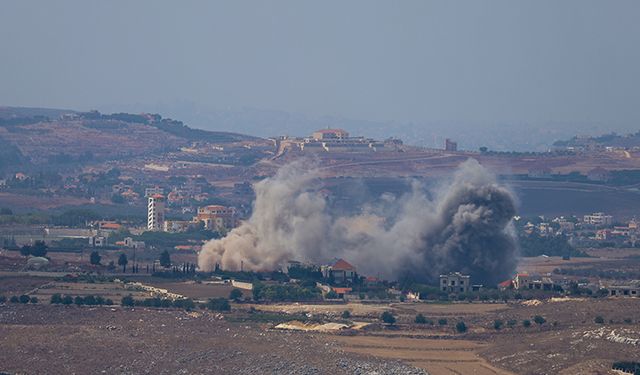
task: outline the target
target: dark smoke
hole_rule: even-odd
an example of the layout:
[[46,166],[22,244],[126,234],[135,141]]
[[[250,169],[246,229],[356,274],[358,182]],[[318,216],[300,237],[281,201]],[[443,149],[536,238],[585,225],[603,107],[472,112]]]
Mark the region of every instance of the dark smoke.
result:
[[[342,257],[356,266],[361,274],[397,279],[402,275],[409,275],[418,280],[434,282],[441,273],[456,271],[471,274],[473,282],[492,285],[509,277],[516,267],[516,244],[510,229],[510,222],[515,212],[515,202],[509,190],[497,184],[494,176],[474,160],[470,159],[461,165],[453,176],[436,191],[433,199],[428,198],[421,187],[415,184],[412,192],[398,199],[388,196],[371,205],[378,207],[353,216],[336,216],[332,215],[323,196],[317,192],[316,174],[303,163],[295,163],[284,167],[273,177],[256,184],[256,197],[253,214],[249,219],[222,239],[211,241],[205,245],[199,256],[200,269],[211,270],[217,264],[226,269],[239,269],[242,261],[246,270],[277,270],[288,260],[295,260],[322,263],[334,257]],[[384,206],[394,208],[385,210]]]

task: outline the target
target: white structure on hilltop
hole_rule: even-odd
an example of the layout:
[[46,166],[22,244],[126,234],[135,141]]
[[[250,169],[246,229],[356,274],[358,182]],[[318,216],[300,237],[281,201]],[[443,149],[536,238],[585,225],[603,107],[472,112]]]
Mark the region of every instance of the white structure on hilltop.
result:
[[159,231],[163,230],[164,217],[165,211],[165,200],[163,195],[159,194],[156,194],[148,197],[148,220],[147,229],[150,231]]

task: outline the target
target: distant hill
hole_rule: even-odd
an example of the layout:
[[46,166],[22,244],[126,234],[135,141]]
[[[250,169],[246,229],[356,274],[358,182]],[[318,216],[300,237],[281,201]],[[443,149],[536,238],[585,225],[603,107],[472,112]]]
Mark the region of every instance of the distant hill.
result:
[[583,137],[575,136],[568,140],[562,140],[554,142],[553,146],[558,147],[567,148],[571,147],[578,148],[601,147],[620,147],[627,148],[640,147],[640,131],[635,133],[623,135],[619,135],[615,133],[604,134],[604,135],[593,137]]
[[53,109],[0,107],[0,169],[18,165],[26,166],[32,165],[82,164],[93,161],[116,160],[164,153],[177,150],[194,142],[206,142],[218,144],[225,144],[256,140],[260,138],[235,133],[210,131],[191,128],[179,121],[164,118],[157,114],[131,114],[125,113],[103,114],[96,111],[86,112]]

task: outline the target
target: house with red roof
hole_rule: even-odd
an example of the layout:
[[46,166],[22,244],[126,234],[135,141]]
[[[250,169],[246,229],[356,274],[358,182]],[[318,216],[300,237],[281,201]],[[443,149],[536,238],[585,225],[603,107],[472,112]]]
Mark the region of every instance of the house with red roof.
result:
[[338,284],[351,283],[353,282],[356,276],[356,268],[352,265],[343,259],[338,259],[330,265],[320,267],[324,278],[334,279],[334,282]]

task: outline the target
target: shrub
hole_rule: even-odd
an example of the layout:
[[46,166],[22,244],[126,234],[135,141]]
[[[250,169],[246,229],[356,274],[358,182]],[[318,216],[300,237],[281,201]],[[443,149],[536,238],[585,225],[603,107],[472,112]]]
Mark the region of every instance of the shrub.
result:
[[427,319],[421,314],[417,314],[415,318],[415,323],[420,324],[425,324],[427,323]]
[[523,327],[527,328],[531,326],[531,324],[530,320],[525,320],[527,319],[523,320]]
[[456,325],[456,331],[459,333],[463,333],[467,331],[467,327],[465,323],[463,321],[459,321]]
[[95,299],[95,303],[98,305],[104,305],[105,301],[104,297],[100,296],[96,296]]
[[448,324],[448,322],[446,318],[442,318],[438,320],[438,324],[442,326],[444,326]]
[[11,303],[19,303],[20,301],[19,297],[14,295],[14,296],[11,297],[10,300]]
[[74,303],[79,306],[84,305],[85,302],[83,297],[79,296],[76,296],[74,299]]
[[632,324],[632,319],[628,318],[625,318],[624,321],[624,323],[628,324]]
[[546,321],[547,320],[543,317],[539,315],[535,315],[533,319],[536,324],[541,325],[545,323]]
[[493,326],[495,330],[499,330],[501,329],[503,325],[503,321],[499,319],[495,319],[494,322]]
[[326,300],[327,299],[335,299],[339,298],[337,293],[335,291],[331,290],[325,295]]
[[507,321],[507,326],[512,327],[516,326],[517,324],[517,320],[512,319]]
[[349,319],[351,316],[351,314],[349,310],[345,310],[344,312],[343,310],[342,317],[344,319]]
[[386,311],[382,313],[381,318],[382,321],[387,324],[392,325],[396,322],[396,319],[391,312],[387,311]]
[[214,299],[209,299],[207,303],[207,308],[213,311],[228,311],[232,310],[227,299],[223,298],[212,298]]
[[135,302],[131,294],[128,295],[121,298],[121,305],[129,307],[134,306]]
[[8,300],[7,299],[5,296],[1,295],[0,296],[0,304],[4,303]]
[[105,299],[104,304],[107,305],[114,305],[114,303],[112,299]]
[[95,298],[93,295],[89,295],[85,297],[84,298],[84,304],[91,306],[96,305],[97,303]]
[[32,297],[31,297],[29,302],[33,304],[37,304],[38,302],[38,298],[34,296]]
[[236,301],[236,302],[240,300],[243,296],[243,294],[241,290],[236,288],[232,290],[229,295],[229,299]]
[[595,323],[600,324],[604,324],[604,318],[601,316],[596,316],[594,320]]
[[58,304],[62,303],[62,298],[60,294],[58,293],[51,295],[50,303],[53,304]]
[[30,302],[30,297],[27,295],[22,295],[20,296],[19,297],[19,302],[25,304]]
[[73,298],[71,296],[67,295],[66,295],[62,298],[61,303],[65,305],[69,305],[73,303]]

